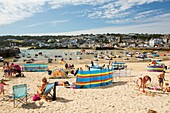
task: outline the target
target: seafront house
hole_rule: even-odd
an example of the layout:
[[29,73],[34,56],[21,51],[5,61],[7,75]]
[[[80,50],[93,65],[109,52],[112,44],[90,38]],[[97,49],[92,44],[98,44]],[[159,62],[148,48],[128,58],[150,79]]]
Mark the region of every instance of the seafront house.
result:
[[162,47],[162,46],[164,43],[162,38],[156,38],[154,39],[150,39],[149,42],[149,46],[152,47]]

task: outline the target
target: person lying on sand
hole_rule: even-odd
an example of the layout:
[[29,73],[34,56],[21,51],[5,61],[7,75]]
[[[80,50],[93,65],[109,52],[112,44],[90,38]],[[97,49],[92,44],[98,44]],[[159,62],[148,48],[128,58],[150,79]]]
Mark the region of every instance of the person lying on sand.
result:
[[[136,84],[138,88],[139,91],[141,87],[142,89],[143,87],[143,91],[145,87],[146,89],[146,84],[148,80],[151,82],[151,78],[147,75],[143,77],[139,77],[141,78],[137,79]],[[140,84],[139,82],[140,80]]]
[[70,83],[67,81],[56,81],[55,84],[55,86],[70,86]]

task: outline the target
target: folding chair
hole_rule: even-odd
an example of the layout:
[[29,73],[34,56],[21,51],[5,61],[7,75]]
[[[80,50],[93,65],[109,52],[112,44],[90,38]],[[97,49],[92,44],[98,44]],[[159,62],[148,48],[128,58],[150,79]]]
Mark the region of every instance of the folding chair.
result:
[[54,86],[54,83],[49,83],[44,90],[42,94],[42,96],[45,96],[45,99],[48,95],[49,93],[52,97],[53,95],[50,93]]
[[[14,107],[17,107],[20,103],[27,104],[27,85],[25,84],[21,84],[19,85],[14,85],[13,88],[13,95],[14,103]],[[19,102],[21,102],[16,105],[17,100]]]

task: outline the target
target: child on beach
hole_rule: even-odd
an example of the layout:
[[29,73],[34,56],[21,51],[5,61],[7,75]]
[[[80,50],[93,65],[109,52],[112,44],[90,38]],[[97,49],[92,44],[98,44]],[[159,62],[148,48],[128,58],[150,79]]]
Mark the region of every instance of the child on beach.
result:
[[3,68],[5,77],[6,75],[10,76],[10,72],[9,63],[7,62],[5,62]]
[[[138,85],[138,90],[140,90],[140,88],[143,88],[143,91],[145,87],[146,89],[146,85],[147,81],[150,81],[151,83],[151,78],[147,75],[143,77],[140,77],[136,82],[137,87]],[[140,84],[138,83],[139,81],[140,79]]]
[[3,81],[3,78],[0,82],[0,95],[2,93],[4,96],[4,85],[8,85]]
[[10,75],[11,77],[13,72],[14,66],[14,64],[12,62],[9,67],[10,71]]
[[170,87],[169,83],[165,83],[164,91],[166,92],[170,92]]
[[159,83],[159,85],[162,89],[163,87],[163,86],[165,78],[165,71],[161,71],[163,72],[161,74],[157,76],[159,80],[158,79]]

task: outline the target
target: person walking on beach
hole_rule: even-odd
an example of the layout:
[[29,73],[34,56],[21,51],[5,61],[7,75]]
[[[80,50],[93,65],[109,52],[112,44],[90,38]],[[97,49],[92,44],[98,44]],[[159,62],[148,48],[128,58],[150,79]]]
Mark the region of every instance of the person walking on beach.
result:
[[91,62],[92,68],[94,65],[93,61],[92,60]]
[[111,60],[109,60],[109,64],[107,65],[111,66]]
[[65,67],[65,69],[68,69],[68,64],[66,62]]
[[74,74],[74,76],[76,76],[79,70],[79,69],[78,67]]
[[163,72],[161,74],[156,77],[158,77],[159,85],[162,89],[163,87],[163,86],[165,78],[165,71],[161,71]]
[[[141,87],[144,91],[144,88],[146,88],[146,84],[148,80],[149,81],[151,82],[151,78],[147,75],[143,77],[140,77],[136,82],[136,84],[138,88],[139,91]],[[140,80],[140,84],[139,82]]]
[[0,82],[0,95],[2,92],[3,96],[5,91],[4,89],[4,85],[8,85],[3,81],[3,78]]

